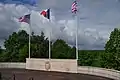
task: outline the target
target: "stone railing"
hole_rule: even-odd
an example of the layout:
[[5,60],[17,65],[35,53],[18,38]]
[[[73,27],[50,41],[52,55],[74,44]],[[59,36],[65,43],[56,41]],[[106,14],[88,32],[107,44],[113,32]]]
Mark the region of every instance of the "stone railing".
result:
[[[78,68],[77,72],[79,73],[93,75],[99,76],[106,77],[117,80],[120,80],[120,71],[109,69],[95,67],[85,66],[78,66]],[[17,62],[19,63],[15,62],[17,63],[11,62],[13,63],[8,62],[4,63],[6,62],[2,63],[0,61],[0,68],[19,68],[26,69],[26,63],[21,63]],[[57,69],[60,68],[60,70],[64,69],[60,67],[57,68],[55,67],[56,64],[54,64],[54,67],[51,68],[55,68]],[[54,63],[58,62],[61,64],[58,59],[57,61],[53,61],[53,63]],[[57,64],[58,65],[60,64],[57,63]],[[75,66],[74,68],[76,68]],[[63,70],[62,72],[64,72]],[[64,64],[65,66],[65,63]],[[40,66],[39,67],[40,69]],[[41,68],[42,70],[42,67]]]
[[93,75],[105,77],[112,78],[110,79],[120,80],[120,71],[109,69],[101,68],[95,67],[83,66],[79,66],[78,69],[78,73],[88,74]]
[[18,63],[20,62],[16,63],[18,62],[13,63],[15,62],[10,63],[12,62],[3,62],[5,63],[0,62],[0,68],[21,68],[25,69],[26,67],[26,63]]

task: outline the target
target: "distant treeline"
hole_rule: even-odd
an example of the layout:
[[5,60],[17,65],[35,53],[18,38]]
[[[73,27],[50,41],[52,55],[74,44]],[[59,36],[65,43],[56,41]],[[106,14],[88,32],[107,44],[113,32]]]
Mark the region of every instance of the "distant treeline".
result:
[[[105,50],[79,50],[79,56],[78,65],[83,66],[90,66],[106,68],[112,69],[111,68],[118,70],[120,70],[120,37],[120,31],[117,29],[113,29],[115,30],[111,32],[110,40],[105,44]],[[0,62],[25,62],[28,57],[28,43],[29,35],[25,32],[27,31],[22,30],[18,32],[13,32],[13,34],[9,36],[9,38],[5,40],[4,45],[6,49],[4,50],[3,51],[0,46]],[[49,47],[48,43],[49,44],[48,38],[45,37],[43,32],[41,32],[41,35],[35,35],[34,32],[32,32],[31,37],[31,57],[34,58],[48,58]],[[58,39],[54,42],[55,43],[51,42],[51,58],[58,59],[75,59],[76,57],[76,52],[75,54],[76,49],[75,46],[71,47],[63,40],[59,39]]]

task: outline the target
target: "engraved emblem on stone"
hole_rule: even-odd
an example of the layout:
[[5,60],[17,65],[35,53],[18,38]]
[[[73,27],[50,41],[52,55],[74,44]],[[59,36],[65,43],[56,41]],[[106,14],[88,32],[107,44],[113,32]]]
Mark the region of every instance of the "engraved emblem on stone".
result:
[[45,69],[48,71],[50,69],[50,65],[51,66],[49,61],[45,62]]

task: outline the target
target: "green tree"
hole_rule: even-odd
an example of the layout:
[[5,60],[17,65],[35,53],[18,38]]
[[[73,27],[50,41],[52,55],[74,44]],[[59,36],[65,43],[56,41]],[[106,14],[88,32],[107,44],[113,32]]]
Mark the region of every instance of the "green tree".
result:
[[0,55],[2,52],[1,46],[0,45]]
[[[4,47],[5,45],[6,51],[4,55],[3,54],[4,58],[6,56],[5,60],[3,61],[25,61],[26,59],[27,57],[28,59],[28,50],[29,52],[28,47],[29,46],[28,43],[29,35],[25,32],[27,31],[22,30],[21,31],[17,32],[19,33],[13,32],[12,36],[11,34],[8,39],[4,42]],[[48,42],[49,44],[47,37],[46,39],[43,32],[42,31],[40,37],[39,35],[35,35],[33,31],[31,37],[30,35],[31,41],[31,55],[29,56],[36,58],[48,58]]]
[[79,56],[78,65],[83,66],[91,66],[98,67],[105,66],[103,65],[103,61],[102,57],[104,53],[104,50],[100,51],[101,50],[79,50]]
[[66,42],[64,40],[58,39],[53,43],[52,48],[52,58],[66,59],[72,58],[76,57],[73,55],[74,53],[73,54],[74,50],[73,49],[73,53],[71,48],[71,47],[67,45],[69,44],[66,44]]
[[[76,59],[76,47],[74,46],[73,45],[72,50],[70,56],[71,59]],[[78,52],[79,54],[79,51]]]
[[105,46],[105,50],[106,54],[104,58],[108,61],[105,62],[107,62],[106,66],[109,68],[113,68],[119,70],[120,70],[120,30],[116,28],[115,27],[114,31],[112,31],[110,35],[109,42],[108,40]]
[[84,51],[86,50],[81,50],[79,53],[79,65],[84,66],[92,66],[92,64],[94,60],[94,58],[95,58],[93,53],[89,52]]
[[28,57],[28,45],[24,45],[23,47],[19,49],[19,60],[17,61],[21,62],[25,62],[27,57]]
[[48,46],[49,42],[47,37],[46,39],[43,32],[42,31],[40,36],[38,35],[33,35],[35,34],[32,35],[31,44],[31,57],[38,58],[48,58],[48,54],[49,44]]
[[[25,46],[23,45],[28,45],[28,33],[27,35],[26,31],[22,30],[21,31],[17,32],[19,33],[13,32],[13,34],[9,36],[9,37],[4,43],[4,45],[6,49],[6,55],[10,56],[8,58],[9,61],[19,61],[21,57],[18,55],[21,55],[19,51],[21,50],[19,49],[21,49]],[[25,55],[29,53],[26,53],[24,52]],[[27,57],[27,56],[26,55],[26,57]]]

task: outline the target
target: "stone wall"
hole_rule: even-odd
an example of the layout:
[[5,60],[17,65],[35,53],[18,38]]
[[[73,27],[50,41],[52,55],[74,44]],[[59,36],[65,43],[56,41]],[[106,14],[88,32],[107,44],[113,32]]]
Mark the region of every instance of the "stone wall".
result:
[[11,62],[13,63],[9,62],[4,63],[6,62],[2,63],[0,63],[0,68],[24,68],[25,70],[26,66],[26,63],[17,63]]
[[77,73],[77,61],[74,59],[50,59],[52,60],[46,59],[41,59],[29,58],[31,59],[27,58],[26,61],[26,69],[42,70],[49,71],[55,71],[64,72]]
[[77,64],[76,60],[72,59],[74,60],[70,59],[51,59],[49,62],[49,59],[36,59],[32,58],[28,59],[27,57],[26,62],[27,63],[19,63],[15,62],[17,63],[13,62],[12,63],[10,62],[5,62],[7,63],[3,62],[5,63],[0,63],[0,68],[20,68],[27,69],[38,70],[53,71],[63,72],[78,73],[87,74],[99,76],[111,78],[116,80],[120,80],[120,71],[109,69],[95,67],[85,66],[78,66],[78,67],[77,69]]
[[78,69],[78,73],[87,74],[99,76],[111,78],[116,80],[120,80],[120,71],[110,69],[100,68],[96,67],[84,66],[79,66]]

